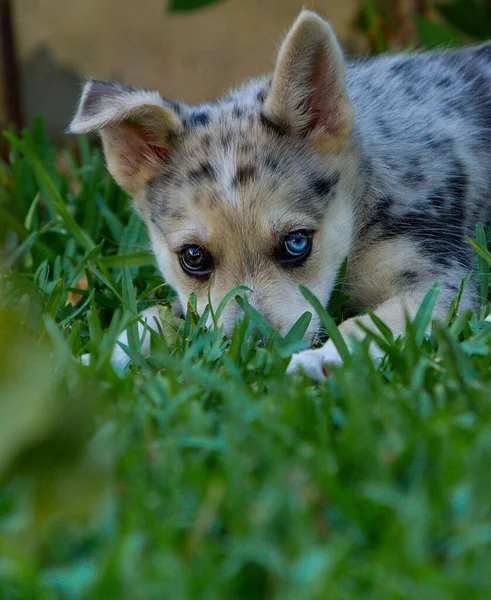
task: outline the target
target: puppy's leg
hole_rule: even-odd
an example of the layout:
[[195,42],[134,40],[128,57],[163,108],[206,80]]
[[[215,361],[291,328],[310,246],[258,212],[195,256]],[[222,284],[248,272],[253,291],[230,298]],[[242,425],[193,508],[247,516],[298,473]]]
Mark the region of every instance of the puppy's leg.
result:
[[[409,314],[410,318],[414,318],[427,290],[420,289],[410,291],[395,296],[382,303],[374,312],[392,331],[395,338],[403,334],[405,329],[405,310]],[[320,380],[326,377],[325,364],[331,364],[338,365],[342,364],[342,359],[332,341],[328,340],[326,344],[319,349],[303,351],[293,355],[287,370],[288,374],[303,370],[306,374],[315,379]],[[350,338],[363,339],[366,334],[358,327],[357,321],[375,332],[379,333],[369,315],[349,319],[340,325],[339,329],[349,348],[350,344]],[[440,300],[437,304],[433,313],[434,317],[442,318],[446,313],[447,303]],[[371,344],[371,354],[376,358],[382,357],[384,353],[377,347]]]
[[[138,321],[138,335],[140,340],[144,334],[144,336],[141,347],[141,352],[143,356],[148,356],[150,352],[150,339],[151,341],[150,329],[159,334],[158,324],[160,320],[157,306],[153,306],[143,311],[141,315],[143,323]],[[111,362],[116,368],[124,369],[130,361],[130,358],[119,344],[116,344],[112,355]],[[118,338],[118,341],[125,345],[129,345],[126,331],[123,331]],[[80,358],[83,364],[90,364],[90,354],[85,354]]]

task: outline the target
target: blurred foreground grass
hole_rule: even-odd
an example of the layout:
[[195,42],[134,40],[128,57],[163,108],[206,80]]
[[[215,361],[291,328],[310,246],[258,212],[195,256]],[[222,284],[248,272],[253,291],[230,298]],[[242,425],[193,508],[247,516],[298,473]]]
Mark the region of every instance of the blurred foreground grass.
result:
[[[480,315],[452,310],[446,323],[436,323],[430,336],[423,334],[438,287],[431,289],[416,321],[408,324],[405,340],[394,340],[382,324],[378,341],[388,353],[382,366],[375,367],[361,343],[350,362],[319,386],[302,377],[285,377],[288,353],[298,348],[307,317],[283,340],[249,308],[229,341],[217,329],[208,331],[194,309],[180,325],[171,319],[164,336],[154,340],[152,358],[142,358],[136,333],[136,312],[156,302],[168,303],[174,295],[156,272],[144,228],[123,193],[106,177],[99,152],[81,138],[78,148],[56,156],[39,122],[20,139],[10,134],[11,160],[0,169],[0,242],[3,263],[0,286],[0,599],[7,599],[254,599],[486,599],[491,597],[491,411],[491,324],[481,321],[487,310],[489,256],[483,228],[478,228],[483,307]],[[133,365],[123,372],[114,372],[109,359],[118,332],[127,325]],[[96,356],[91,366],[82,366],[75,358],[88,349]],[[261,348],[250,333],[254,326],[269,338]],[[331,305],[332,314],[339,320],[342,296]]]

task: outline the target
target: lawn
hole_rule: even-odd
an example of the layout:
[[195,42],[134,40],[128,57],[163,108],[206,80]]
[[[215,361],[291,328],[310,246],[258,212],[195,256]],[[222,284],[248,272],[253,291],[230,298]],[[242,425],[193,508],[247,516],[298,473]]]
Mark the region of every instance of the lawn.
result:
[[[229,340],[216,328],[207,330],[191,299],[186,320],[175,320],[168,309],[174,294],[157,273],[144,227],[127,198],[106,175],[99,150],[82,137],[74,148],[55,154],[39,121],[19,138],[9,132],[10,160],[0,168],[0,423],[0,599],[185,600],[490,599],[491,595],[491,324],[480,320],[487,314],[489,257],[483,227],[476,232],[483,305],[480,315],[457,311],[457,298],[445,322],[435,322],[430,335],[424,334],[439,287],[431,288],[413,324],[408,321],[406,338],[395,340],[380,322],[378,342],[387,353],[382,365],[371,362],[365,342],[356,348],[350,361],[319,385],[302,376],[285,376],[289,353],[300,348],[307,316],[283,340],[249,307]],[[164,335],[153,337],[151,359],[139,353],[136,312],[160,301]],[[127,326],[132,365],[116,373],[109,360],[117,334]],[[337,294],[330,306],[333,322],[321,308],[325,327],[331,334],[342,315],[342,295]],[[90,366],[80,365],[79,356],[89,350],[94,357]]]

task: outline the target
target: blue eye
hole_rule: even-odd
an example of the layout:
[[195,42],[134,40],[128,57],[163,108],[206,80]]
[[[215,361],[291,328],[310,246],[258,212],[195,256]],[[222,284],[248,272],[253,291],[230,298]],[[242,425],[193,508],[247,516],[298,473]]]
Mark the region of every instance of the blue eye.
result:
[[290,233],[284,236],[282,242],[278,258],[281,263],[299,264],[305,260],[311,252],[312,244],[312,232],[304,230],[298,230]]

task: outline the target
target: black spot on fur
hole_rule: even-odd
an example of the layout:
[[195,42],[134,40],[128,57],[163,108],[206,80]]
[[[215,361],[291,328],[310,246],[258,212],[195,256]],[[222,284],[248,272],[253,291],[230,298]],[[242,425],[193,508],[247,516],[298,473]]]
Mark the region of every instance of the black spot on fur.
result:
[[404,287],[410,287],[419,281],[420,275],[417,271],[410,270],[406,270],[400,273],[400,281]]
[[422,184],[425,180],[425,176],[423,171],[421,167],[421,163],[419,157],[414,156],[407,159],[407,164],[409,168],[405,175],[405,182],[410,186],[416,186]]
[[263,103],[266,97],[266,91],[265,89],[258,91],[257,98],[258,102]]
[[333,189],[339,180],[339,173],[335,173],[327,177],[318,177],[313,180],[311,185],[314,193],[319,196],[324,197],[331,193]]
[[380,132],[385,138],[389,138],[392,136],[392,132],[388,124],[384,119],[378,117],[377,121],[377,125]]
[[433,207],[438,210],[441,209],[444,204],[444,199],[443,192],[440,190],[436,190],[436,191],[430,194],[427,199],[428,203]]
[[124,86],[120,84],[102,81],[92,80],[89,92],[84,99],[81,106],[81,111],[84,116],[89,117],[93,116],[100,112],[103,99],[106,99],[111,96],[115,97],[127,93],[132,93],[137,91],[136,88],[132,88],[131,86]]
[[223,149],[223,150],[227,150],[230,148],[231,142],[231,134],[229,133],[225,133],[221,138],[221,145]]
[[233,117],[236,118],[240,118],[242,117],[244,113],[242,108],[238,106],[234,106],[232,113]]
[[212,181],[216,181],[217,177],[217,173],[215,168],[209,163],[203,163],[196,169],[190,171],[189,174],[190,179],[194,181],[199,181],[205,179]]
[[434,150],[438,150],[443,153],[447,153],[452,150],[453,146],[453,140],[450,138],[437,138],[431,134],[429,134],[424,137],[424,140],[429,148]]
[[232,186],[235,187],[246,184],[255,179],[257,172],[256,168],[250,165],[248,166],[238,167],[236,174],[232,181]]
[[204,126],[208,125],[210,121],[210,114],[204,111],[203,111],[192,114],[186,121],[186,126],[192,128],[190,127]]
[[414,61],[411,57],[410,59],[403,59],[399,61],[390,67],[391,71],[396,74],[405,76],[414,75]]
[[162,223],[162,219],[163,215],[158,215],[151,212],[150,215],[150,219],[151,221],[161,233],[164,233],[164,231]]
[[265,159],[265,166],[273,172],[277,172],[279,168],[279,163],[277,159],[272,156],[267,156]]
[[480,60],[484,62],[488,65],[491,64],[491,44],[488,40],[488,42],[475,47],[468,49],[473,54],[473,58]]
[[172,100],[170,100],[164,99],[164,101],[177,115],[181,116],[182,110],[182,108],[179,102]]
[[421,90],[414,85],[412,81],[406,85],[405,91],[408,96],[413,100],[416,101],[420,100],[421,96]]
[[[369,234],[373,237],[374,241],[391,239],[404,234],[417,242],[422,252],[430,256],[437,266],[448,267],[456,263],[467,268],[470,267],[470,253],[464,237],[464,221],[461,213],[449,204],[455,192],[445,187],[445,191],[434,193],[435,199],[443,197],[443,208],[436,213],[430,211],[423,205],[412,210],[401,216],[392,214],[391,207],[395,205],[394,200],[387,196],[382,196],[370,220],[361,233],[364,237]],[[462,182],[459,180],[458,197],[462,194]]]
[[440,214],[435,216],[428,212],[412,210],[401,217],[393,217],[388,219],[378,239],[390,239],[402,235],[407,235],[417,242],[421,250],[428,255],[440,266],[450,266],[455,262],[463,266],[469,266],[469,255],[464,238],[463,223],[458,226]]
[[445,76],[436,82],[436,87],[445,89],[451,87],[453,83],[451,78],[447,76]]
[[416,186],[420,185],[425,182],[425,176],[423,172],[421,171],[408,171],[405,175],[405,182],[410,186]]
[[251,152],[253,147],[249,142],[243,142],[240,146],[240,151],[247,154]]
[[286,129],[284,125],[272,119],[261,113],[260,116],[260,120],[262,124],[268,131],[277,135],[283,135],[286,133]]
[[442,287],[451,292],[452,295],[455,296],[457,295],[460,289],[460,286],[447,282],[443,281],[442,283]]
[[452,225],[457,226],[462,226],[465,219],[465,201],[467,192],[468,178],[463,166],[459,161],[455,161],[452,169],[452,173],[447,182],[447,193],[451,200],[449,220]]
[[366,224],[361,234],[364,234],[368,232],[375,227],[382,225],[387,222],[390,218],[389,209],[394,204],[394,200],[390,197],[385,195],[381,196],[377,204],[372,213],[371,217]]

